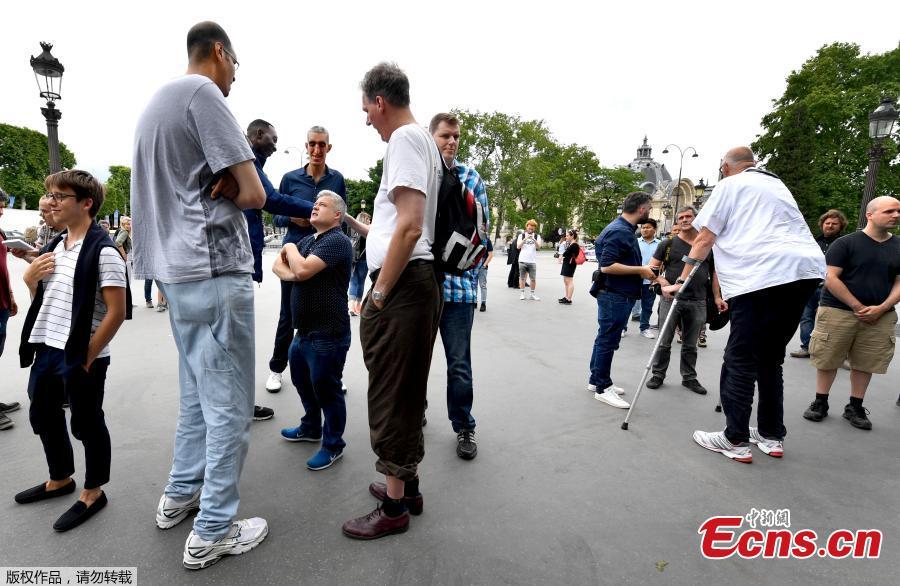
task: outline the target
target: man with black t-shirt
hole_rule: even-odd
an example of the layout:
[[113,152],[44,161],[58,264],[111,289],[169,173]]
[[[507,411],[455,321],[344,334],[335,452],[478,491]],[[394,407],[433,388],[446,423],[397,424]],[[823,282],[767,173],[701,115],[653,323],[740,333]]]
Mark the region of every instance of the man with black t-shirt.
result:
[[351,339],[347,297],[353,253],[350,239],[339,230],[347,206],[339,194],[329,190],[322,190],[309,217],[316,234],[303,238],[298,244],[286,243],[272,270],[283,282],[294,282],[291,294],[293,325],[297,332],[289,352],[291,379],[298,391],[305,411],[299,426],[281,430],[283,439],[296,442],[322,442],[321,449],[306,463],[309,470],[324,470],[341,457],[345,443],[342,436],[346,422],[346,408],[341,387],[342,374]]
[[[652,376],[645,385],[652,390],[662,385],[669,363],[675,324],[681,324],[682,344],[680,369],[683,386],[702,396],[708,392],[698,381],[696,370],[698,337],[706,318],[707,308],[706,304],[708,283],[711,277],[716,304],[722,312],[727,308],[722,299],[714,269],[713,256],[711,252],[706,263],[701,264],[686,290],[682,292],[675,310],[674,323],[660,332],[661,341],[652,365]],[[650,260],[650,268],[661,268],[665,272],[657,279],[661,286],[668,286],[677,280],[684,269],[683,257],[688,255],[698,232],[692,225],[697,211],[689,205],[677,210],[676,221],[681,229],[679,235],[661,242]],[[672,306],[674,297],[665,292],[658,308],[661,328]]]
[[897,317],[894,307],[900,300],[900,239],[889,232],[900,223],[900,201],[890,195],[873,199],[866,208],[867,225],[864,230],[839,238],[829,249],[826,255],[827,272],[825,285],[810,344],[811,362],[817,369],[816,398],[803,415],[807,420],[820,421],[828,414],[828,397],[839,366],[849,355],[851,388],[849,404],[845,406],[843,417],[859,429],[870,430],[872,425],[862,404],[872,373],[885,374],[894,353],[894,333]]

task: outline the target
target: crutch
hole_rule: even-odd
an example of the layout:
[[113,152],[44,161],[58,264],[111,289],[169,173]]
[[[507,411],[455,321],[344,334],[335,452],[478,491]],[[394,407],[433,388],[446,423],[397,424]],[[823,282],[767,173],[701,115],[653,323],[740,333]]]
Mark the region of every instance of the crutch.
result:
[[686,289],[703,262],[702,260],[695,260],[685,255],[682,260],[687,264],[692,265],[691,271],[679,290],[675,295],[664,324],[661,327],[649,359],[639,383],[624,422],[620,425],[622,430],[628,430],[629,422],[633,410],[637,403],[645,382],[650,371],[663,337],[672,320],[681,295]]

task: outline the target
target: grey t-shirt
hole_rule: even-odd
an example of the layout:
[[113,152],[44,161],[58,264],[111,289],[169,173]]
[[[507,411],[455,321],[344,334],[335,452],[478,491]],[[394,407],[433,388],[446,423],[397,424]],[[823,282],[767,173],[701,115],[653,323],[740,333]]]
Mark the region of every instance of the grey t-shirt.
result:
[[191,282],[234,273],[252,273],[253,261],[245,216],[230,200],[208,197],[217,173],[228,167],[254,158],[248,143],[218,87],[206,76],[190,74],[167,83],[152,98],[137,123],[131,181],[131,205],[133,229],[133,255],[135,279],[158,279],[165,283]]

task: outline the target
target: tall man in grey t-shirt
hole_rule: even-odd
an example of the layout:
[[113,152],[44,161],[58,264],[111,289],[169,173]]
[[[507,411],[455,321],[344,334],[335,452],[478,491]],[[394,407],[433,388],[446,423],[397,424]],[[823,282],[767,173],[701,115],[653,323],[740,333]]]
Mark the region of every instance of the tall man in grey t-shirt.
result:
[[249,431],[254,403],[254,302],[252,280],[253,261],[243,209],[261,208],[266,197],[253,163],[254,156],[242,131],[225,102],[239,64],[226,32],[213,22],[200,22],[189,31],[187,41],[189,63],[186,75],[165,84],[150,100],[136,128],[131,189],[132,218],[135,229],[133,253],[136,279],[155,279],[170,304],[170,321],[179,356],[180,407],[171,472],[157,511],[157,526],[164,530],[175,526],[199,507],[182,561],[187,569],[203,569],[226,555],[242,554],[260,543],[269,532],[265,520],[258,518],[235,520],[239,502],[238,483],[249,442]]

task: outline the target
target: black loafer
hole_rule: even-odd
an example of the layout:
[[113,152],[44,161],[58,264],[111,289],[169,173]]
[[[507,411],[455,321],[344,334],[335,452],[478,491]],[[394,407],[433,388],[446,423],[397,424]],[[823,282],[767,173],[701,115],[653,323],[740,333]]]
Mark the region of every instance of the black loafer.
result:
[[97,500],[90,506],[79,500],[68,510],[61,516],[56,521],[53,525],[53,529],[59,532],[64,532],[77,527],[106,506],[107,502],[106,494],[102,492]]
[[27,504],[69,494],[75,491],[76,486],[76,482],[72,480],[68,485],[52,490],[46,490],[46,482],[21,492],[15,495],[15,501],[20,504]]

